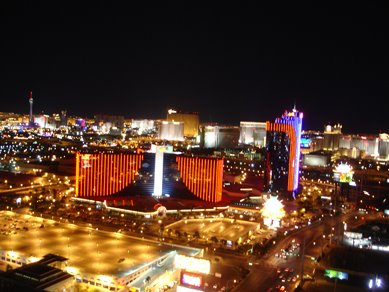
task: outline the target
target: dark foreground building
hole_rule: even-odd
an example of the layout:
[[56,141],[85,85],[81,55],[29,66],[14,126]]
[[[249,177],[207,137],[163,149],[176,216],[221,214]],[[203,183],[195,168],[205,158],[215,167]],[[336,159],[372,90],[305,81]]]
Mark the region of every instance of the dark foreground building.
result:
[[0,291],[70,291],[74,286],[74,276],[62,271],[60,268],[67,259],[56,255],[49,254],[39,261],[34,263],[28,264],[16,269],[8,271],[4,273],[0,273]]

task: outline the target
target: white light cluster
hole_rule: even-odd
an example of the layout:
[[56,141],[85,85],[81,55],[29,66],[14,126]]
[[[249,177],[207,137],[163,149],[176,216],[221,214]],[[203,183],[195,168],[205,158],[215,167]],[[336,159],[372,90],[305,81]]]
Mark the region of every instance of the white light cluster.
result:
[[208,260],[191,257],[186,256],[182,255],[176,255],[175,260],[175,268],[183,269],[189,271],[201,273],[205,274],[209,274],[210,272],[210,261]]

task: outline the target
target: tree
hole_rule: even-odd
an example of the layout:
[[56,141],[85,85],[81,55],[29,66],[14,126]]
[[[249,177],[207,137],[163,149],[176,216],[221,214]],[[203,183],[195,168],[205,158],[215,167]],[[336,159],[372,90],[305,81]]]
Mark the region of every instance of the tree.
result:
[[261,245],[259,243],[255,243],[253,247],[253,253],[256,254],[260,253],[261,249],[262,249]]
[[197,239],[201,237],[200,236],[199,231],[195,231],[193,235],[193,237]]
[[212,241],[216,244],[217,242],[218,244],[218,240],[216,236],[213,236],[209,239]]

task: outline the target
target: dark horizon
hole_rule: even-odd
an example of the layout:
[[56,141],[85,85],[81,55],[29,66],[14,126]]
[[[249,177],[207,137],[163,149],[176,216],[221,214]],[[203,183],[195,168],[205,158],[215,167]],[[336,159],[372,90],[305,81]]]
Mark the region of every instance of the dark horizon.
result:
[[272,11],[256,5],[238,6],[189,6],[164,3],[160,6],[143,7],[101,1],[80,5],[30,2],[1,10],[0,29],[3,39],[0,56],[2,63],[0,73],[3,83],[0,89],[0,97],[3,102],[1,112],[29,113],[28,92],[32,89],[34,97],[34,113],[52,113],[67,110],[69,115],[92,117],[96,114],[121,115],[132,118],[164,118],[168,108],[198,112],[202,122],[238,125],[240,121],[272,121],[294,106],[304,113],[303,129],[323,131],[325,123],[341,123],[344,133],[376,134],[389,131],[386,121],[387,77],[387,31],[382,8],[370,6],[355,7],[328,13],[325,9],[302,9],[293,6],[289,9]]

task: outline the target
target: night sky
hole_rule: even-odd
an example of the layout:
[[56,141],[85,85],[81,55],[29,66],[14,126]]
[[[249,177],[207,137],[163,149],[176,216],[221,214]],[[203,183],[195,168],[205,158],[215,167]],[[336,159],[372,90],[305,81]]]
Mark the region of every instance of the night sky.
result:
[[119,114],[129,118],[164,118],[169,107],[185,111],[198,111],[202,122],[217,122],[223,124],[239,125],[239,121],[260,121],[273,120],[295,104],[298,110],[304,112],[303,130],[323,130],[326,122],[341,122],[344,133],[370,133],[389,132],[389,107],[383,104],[388,102],[388,38],[386,10],[382,7],[362,6],[356,8],[356,2],[349,7],[286,7],[279,1],[276,7],[268,8],[259,3],[238,6],[239,1],[200,5],[198,1],[164,2],[144,1],[145,6],[126,6],[122,3],[138,2],[70,1],[11,1],[13,6],[0,5],[0,73],[1,81],[0,94],[1,102],[0,111],[22,113],[28,113],[28,90],[34,92],[34,113],[51,113],[67,110],[68,114],[91,117],[95,114]]

